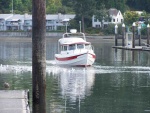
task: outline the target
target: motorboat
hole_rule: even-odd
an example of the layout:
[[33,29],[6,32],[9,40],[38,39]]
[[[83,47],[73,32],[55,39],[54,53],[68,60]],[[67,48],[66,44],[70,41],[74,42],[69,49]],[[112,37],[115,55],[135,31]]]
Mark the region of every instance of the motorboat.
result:
[[77,30],[75,29],[71,29],[69,34],[68,32],[63,34],[62,38],[58,40],[58,54],[55,54],[55,60],[57,65],[75,66],[90,66],[95,62],[96,56],[94,52],[94,48],[91,44],[91,43],[86,41],[86,39],[85,34],[81,32],[77,32]]

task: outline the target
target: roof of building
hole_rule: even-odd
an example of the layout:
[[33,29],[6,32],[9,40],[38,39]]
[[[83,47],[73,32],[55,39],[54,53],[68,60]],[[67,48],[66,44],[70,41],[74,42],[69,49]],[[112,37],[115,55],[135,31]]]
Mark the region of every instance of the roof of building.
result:
[[46,15],[46,19],[53,20],[60,20],[69,19],[73,19],[75,16],[75,14],[64,14],[66,15],[60,14],[48,14],[50,15]]
[[15,14],[6,21],[16,21],[24,19],[24,15],[16,14]]
[[[11,21],[26,20],[32,20],[32,15],[28,14],[20,15],[22,14],[0,14],[0,19],[3,19],[7,21]],[[74,18],[75,16],[75,14],[62,14],[58,13],[60,14],[47,14],[46,17],[47,20],[60,20],[61,21],[66,20],[70,20]]]
[[119,11],[120,10],[114,9],[116,8],[112,8],[110,9],[109,10],[109,15],[117,16],[117,15]]
[[13,16],[13,14],[0,14],[0,19],[4,19],[5,20]]

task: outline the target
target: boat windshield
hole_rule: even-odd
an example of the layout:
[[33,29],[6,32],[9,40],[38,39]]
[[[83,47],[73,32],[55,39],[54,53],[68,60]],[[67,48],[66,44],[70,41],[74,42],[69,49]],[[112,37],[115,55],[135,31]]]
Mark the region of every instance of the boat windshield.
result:
[[84,45],[82,44],[77,44],[77,49],[83,49],[84,47]]
[[85,44],[85,49],[91,49],[91,45],[89,44]]
[[75,50],[75,44],[71,44],[70,46],[69,44],[69,49],[67,50]]

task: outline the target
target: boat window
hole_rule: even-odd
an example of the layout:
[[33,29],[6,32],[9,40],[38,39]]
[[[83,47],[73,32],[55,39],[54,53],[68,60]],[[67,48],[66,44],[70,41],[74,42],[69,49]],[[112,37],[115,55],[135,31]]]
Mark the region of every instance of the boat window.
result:
[[67,46],[61,46],[61,50],[63,51],[67,51]]
[[91,49],[91,45],[89,44],[85,44],[85,49]]
[[75,50],[75,44],[71,44],[73,45],[69,45],[69,50]]
[[83,49],[84,47],[84,45],[82,44],[77,44],[77,48],[79,49]]

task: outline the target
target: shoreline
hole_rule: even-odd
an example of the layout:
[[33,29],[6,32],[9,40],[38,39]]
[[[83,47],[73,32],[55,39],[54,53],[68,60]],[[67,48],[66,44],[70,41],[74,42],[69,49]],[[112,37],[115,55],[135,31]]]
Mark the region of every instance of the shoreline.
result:
[[[0,41],[7,42],[5,41],[14,42],[32,42],[32,38],[30,37],[0,37]],[[91,41],[92,43],[94,41],[95,42],[99,40],[114,40],[114,36],[86,36],[86,39]],[[50,37],[46,37],[46,41],[51,41],[60,39],[62,37],[57,37],[51,36],[53,37],[48,36]]]

